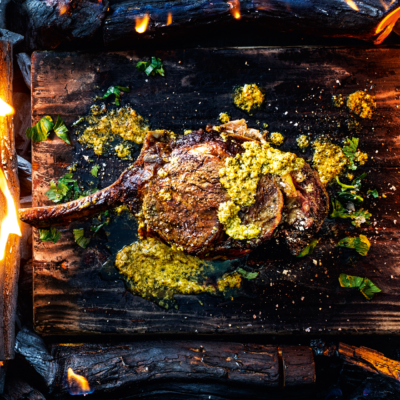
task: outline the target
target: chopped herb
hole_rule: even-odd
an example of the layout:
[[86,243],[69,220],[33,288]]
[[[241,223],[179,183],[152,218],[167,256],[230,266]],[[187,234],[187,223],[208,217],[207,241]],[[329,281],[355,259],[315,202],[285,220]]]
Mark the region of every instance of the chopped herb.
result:
[[96,97],[99,99],[104,99],[109,97],[109,96],[114,94],[115,96],[115,104],[119,106],[120,105],[121,93],[122,92],[130,92],[130,90],[128,87],[116,86],[112,86],[108,88],[105,94],[101,97]]
[[109,222],[105,222],[103,223],[102,223],[98,225],[92,225],[90,228],[90,230],[96,234],[100,229],[109,224],[107,223]]
[[96,234],[100,229],[109,224],[110,220],[109,216],[109,212],[107,209],[106,211],[100,214],[99,215],[98,217],[99,221],[102,221],[103,217],[105,217],[105,220],[98,225],[92,225],[90,228],[90,230]]
[[61,235],[55,228],[51,227],[50,230],[39,229],[40,240],[43,241],[52,241],[55,243],[60,239]]
[[368,174],[364,173],[352,180],[351,184],[349,185],[340,182],[339,177],[335,177],[337,182],[341,187],[341,191],[336,195],[340,198],[338,199],[349,202],[361,203],[364,200],[362,196],[356,193],[361,189],[361,182],[367,175]]
[[95,164],[92,168],[90,173],[95,177],[97,177],[99,169],[100,169],[100,166],[97,164]]
[[79,188],[76,180],[72,178],[73,174],[71,173],[67,173],[59,179],[57,184],[52,180],[50,183],[50,188],[45,194],[48,199],[56,203],[60,203],[69,201],[78,197],[79,193]]
[[80,117],[79,119],[72,124],[72,126],[75,126],[79,124],[85,120],[85,119],[84,117]]
[[354,237],[347,237],[340,240],[336,246],[350,248],[355,249],[360,255],[365,256],[366,256],[369,250],[371,245],[368,239],[365,235],[359,235],[359,237],[358,238]]
[[350,213],[337,199],[332,202],[333,210],[330,218],[336,218],[336,217],[345,219],[348,218],[353,219],[352,224],[358,228],[363,223],[369,224],[370,222],[369,220],[372,215],[368,210],[361,209]]
[[357,166],[354,163],[355,157],[357,150],[359,142],[359,138],[350,138],[352,139],[347,138],[344,143],[345,145],[343,148],[343,152],[348,159],[349,161],[349,168],[353,170],[357,170]]
[[242,268],[238,268],[237,271],[243,278],[250,280],[254,279],[258,276],[259,272],[249,272],[245,270]]
[[78,228],[80,229],[75,229],[73,230],[74,238],[76,242],[80,247],[85,248],[86,248],[88,244],[89,244],[91,239],[89,238],[84,237],[84,229],[82,228]]
[[312,239],[310,243],[305,247],[297,257],[304,257],[304,256],[312,254],[312,253],[314,249],[317,245],[320,239]]
[[341,287],[352,288],[358,288],[361,292],[368,300],[372,299],[375,293],[378,293],[382,291],[369,279],[345,274],[340,274],[339,278],[339,282]]
[[42,118],[32,127],[27,128],[26,133],[26,138],[31,139],[35,142],[45,141],[49,135],[51,130],[53,129],[54,125],[52,118],[50,116],[46,116]]
[[157,73],[162,76],[165,76],[165,74],[161,60],[161,59],[152,56],[151,61],[144,62],[146,61],[139,61],[136,65],[136,66],[140,71],[144,71],[148,76],[150,75],[155,76]]
[[72,144],[71,143],[68,136],[68,130],[64,122],[60,117],[61,116],[57,115],[57,119],[53,129],[54,129],[54,131],[57,136],[68,144]]
[[378,193],[377,189],[372,189],[374,190],[369,190],[368,189],[367,194],[371,194],[374,198],[378,198],[379,197],[379,193]]

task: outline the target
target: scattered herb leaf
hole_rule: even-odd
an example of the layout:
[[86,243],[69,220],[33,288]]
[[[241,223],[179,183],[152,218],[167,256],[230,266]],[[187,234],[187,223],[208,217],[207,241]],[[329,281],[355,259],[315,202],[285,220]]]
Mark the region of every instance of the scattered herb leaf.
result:
[[245,270],[242,268],[238,268],[237,271],[243,278],[250,280],[254,279],[258,276],[259,272],[249,272]]
[[136,66],[140,71],[144,71],[148,76],[150,75],[155,76],[157,73],[162,76],[165,76],[165,74],[161,60],[161,59],[152,56],[151,61],[144,62],[146,61],[139,61],[136,65]]
[[358,138],[350,138],[352,139],[347,138],[345,141],[345,145],[343,148],[343,152],[348,159],[349,161],[349,168],[353,170],[357,170],[357,166],[354,163],[355,155],[357,151],[359,140]]
[[364,173],[352,180],[351,184],[349,185],[340,182],[339,177],[336,177],[336,181],[341,187],[341,192],[337,193],[337,196],[340,200],[348,202],[360,203],[364,201],[363,197],[357,193],[361,188],[361,181],[368,175]]
[[79,124],[85,120],[85,119],[84,117],[80,117],[78,120],[73,123],[72,122],[72,126],[75,126]]
[[50,230],[39,229],[40,240],[43,241],[52,241],[55,243],[60,239],[61,235],[55,228],[51,227]]
[[336,246],[350,248],[355,249],[360,255],[365,256],[366,256],[369,250],[371,245],[368,239],[365,235],[360,234],[358,238],[354,237],[347,237],[340,240]]
[[64,122],[60,117],[61,116],[57,115],[56,124],[55,122],[54,128],[53,128],[56,135],[68,144],[72,144],[71,143],[68,136],[68,130]]
[[60,203],[69,201],[75,199],[79,196],[79,188],[76,180],[72,178],[73,174],[71,173],[67,173],[59,179],[57,184],[52,180],[50,183],[50,188],[45,194],[47,198],[55,203]]
[[352,288],[358,288],[365,297],[369,300],[373,299],[373,295],[382,291],[369,279],[345,274],[340,274],[339,278],[339,282],[341,287]]
[[374,190],[369,190],[368,189],[367,194],[371,194],[374,198],[378,198],[379,197],[379,193],[378,193],[377,189],[372,189]]
[[353,212],[349,212],[337,199],[332,202],[333,210],[331,214],[331,218],[336,218],[336,217],[345,219],[348,218],[353,219],[352,224],[357,227],[360,227],[363,222],[369,224],[370,222],[369,220],[372,215],[368,210],[361,209]]
[[97,97],[97,98],[102,99],[108,98],[109,96],[114,94],[115,96],[115,104],[119,106],[120,105],[121,93],[122,92],[130,92],[130,90],[128,87],[116,86],[112,86],[108,88],[105,94],[101,97]]
[[312,254],[320,239],[312,239],[310,243],[305,247],[297,257],[303,257]]
[[90,230],[96,234],[100,229],[109,224],[107,222],[103,222],[105,223],[102,223],[98,225],[92,225],[90,228]]
[[99,169],[100,169],[100,166],[97,164],[95,164],[92,168],[90,173],[95,177],[97,177]]
[[84,229],[82,228],[78,228],[80,229],[74,229],[73,232],[74,237],[75,241],[80,247],[85,248],[86,248],[88,244],[89,244],[91,239],[84,236]]
[[42,118],[32,127],[27,128],[26,133],[26,138],[31,139],[35,142],[45,141],[49,135],[51,130],[53,129],[54,125],[52,118],[50,116],[46,116]]

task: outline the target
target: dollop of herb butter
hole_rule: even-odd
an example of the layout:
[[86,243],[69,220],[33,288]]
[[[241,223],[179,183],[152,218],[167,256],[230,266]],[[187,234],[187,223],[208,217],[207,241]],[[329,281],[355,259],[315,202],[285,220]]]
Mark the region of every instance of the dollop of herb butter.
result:
[[304,164],[304,159],[297,157],[295,153],[283,152],[270,146],[269,144],[256,141],[249,141],[242,144],[245,151],[233,157],[228,157],[225,161],[225,166],[219,171],[220,181],[229,194],[231,201],[223,203],[219,206],[218,216],[220,221],[224,226],[227,234],[235,239],[241,240],[254,238],[258,236],[260,232],[259,228],[254,225],[241,225],[240,219],[238,213],[242,207],[248,207],[255,203],[257,188],[260,177],[265,174],[273,174],[283,176],[287,175],[291,172],[302,168]]
[[346,104],[350,112],[354,113],[362,118],[366,118],[370,119],[372,117],[373,113],[376,109],[375,97],[368,94],[363,91],[357,91],[347,96]]
[[296,140],[297,144],[300,149],[304,149],[308,147],[310,145],[310,141],[308,137],[309,136],[304,135],[300,135]]
[[233,98],[234,104],[240,109],[246,112],[251,115],[255,112],[260,108],[264,101],[265,97],[258,85],[254,84],[245,84],[244,86],[240,86],[234,91]]
[[276,146],[280,146],[282,145],[284,141],[284,137],[281,133],[277,132],[272,132],[270,135],[270,137],[271,143],[275,145]]

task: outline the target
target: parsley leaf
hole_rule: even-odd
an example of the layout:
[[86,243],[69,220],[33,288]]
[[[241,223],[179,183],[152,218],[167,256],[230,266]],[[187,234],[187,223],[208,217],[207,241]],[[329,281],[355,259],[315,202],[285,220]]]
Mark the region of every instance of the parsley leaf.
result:
[[314,249],[317,245],[320,239],[312,239],[310,243],[305,247],[297,257],[303,257],[312,254],[312,253]]
[[341,273],[339,277],[339,282],[341,287],[352,288],[358,288],[361,292],[368,300],[372,299],[374,294],[382,291],[369,279],[345,274]]
[[157,73],[162,76],[165,76],[165,71],[164,73],[163,65],[160,59],[153,56],[150,63],[150,61],[144,62],[146,61],[139,61],[136,65],[136,66],[140,71],[144,71],[148,76],[150,75],[155,76]]
[[61,203],[69,201],[76,198],[79,194],[79,188],[76,180],[72,178],[73,174],[71,173],[67,173],[59,179],[57,184],[52,180],[50,183],[50,188],[45,194],[47,198],[55,203]]
[[237,271],[243,278],[250,280],[254,279],[258,276],[259,272],[249,272],[245,270],[242,268],[238,268]]
[[51,227],[50,230],[39,229],[40,240],[43,241],[52,241],[55,243],[60,239],[61,235],[55,228]]
[[74,229],[73,232],[74,238],[76,242],[80,247],[85,248],[87,247],[90,242],[91,239],[89,238],[84,237],[84,229],[82,228],[78,228],[80,229]]
[[95,164],[92,168],[90,172],[94,177],[97,177],[99,169],[100,169],[100,166],[97,164]]
[[352,139],[347,138],[345,141],[345,145],[343,148],[343,152],[348,159],[349,161],[349,168],[353,170],[357,170],[357,166],[354,163],[355,155],[357,151],[359,140],[358,138],[350,138]]
[[372,215],[368,210],[361,209],[350,213],[337,199],[332,202],[333,210],[331,214],[331,218],[336,218],[336,217],[345,219],[348,218],[353,219],[352,224],[357,227],[360,227],[363,222],[369,224],[370,222],[369,220]]
[[374,198],[378,198],[379,197],[379,193],[378,193],[377,189],[372,189],[374,190],[369,190],[368,189],[367,194],[371,194]]
[[45,141],[49,135],[54,125],[52,118],[50,116],[46,116],[42,118],[32,127],[28,127],[26,131],[26,138],[31,139],[35,142]]
[[340,181],[338,175],[336,178],[337,183],[341,186],[341,192],[338,193],[337,196],[340,200],[348,202],[360,203],[364,201],[363,197],[357,193],[361,188],[361,182],[368,174],[364,173],[352,180],[350,185],[345,184]]
[[57,115],[57,119],[53,129],[56,135],[68,144],[72,144],[71,143],[68,136],[68,130],[64,122],[60,117],[61,116]]
[[338,242],[336,246],[350,248],[355,249],[360,255],[365,256],[366,256],[369,250],[371,245],[368,239],[365,235],[359,235],[359,237],[358,238],[354,237],[347,237],[342,239]]
[[120,105],[121,93],[122,92],[130,92],[130,91],[129,87],[116,86],[112,86],[108,88],[105,94],[101,97],[97,97],[97,98],[102,99],[108,98],[109,96],[114,94],[115,96],[115,104],[119,106]]

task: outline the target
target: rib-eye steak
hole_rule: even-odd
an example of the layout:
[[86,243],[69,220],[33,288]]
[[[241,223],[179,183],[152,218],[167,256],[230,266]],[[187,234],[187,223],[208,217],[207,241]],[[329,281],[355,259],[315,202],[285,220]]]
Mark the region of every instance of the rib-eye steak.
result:
[[261,175],[256,191],[254,204],[241,208],[238,214],[243,225],[254,224],[260,232],[254,239],[238,240],[227,235],[218,215],[219,205],[230,201],[230,197],[220,180],[220,170],[225,166],[226,160],[244,152],[243,143],[258,140],[265,143],[263,136],[256,130],[247,128],[242,119],[221,126],[222,135],[210,126],[204,130],[200,129],[177,139],[167,131],[153,131],[148,133],[139,157],[134,164],[127,168],[113,185],[89,196],[60,205],[19,210],[21,220],[36,227],[44,227],[89,216],[124,203],[139,219],[139,233],[141,237],[154,237],[189,254],[208,259],[231,259],[243,256],[271,238],[274,233],[284,238],[293,254],[298,254],[320,228],[328,212],[328,195],[317,174],[306,162],[300,170],[290,172],[287,176],[267,174]]

